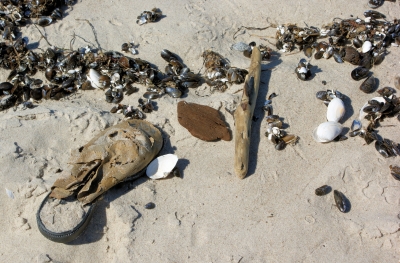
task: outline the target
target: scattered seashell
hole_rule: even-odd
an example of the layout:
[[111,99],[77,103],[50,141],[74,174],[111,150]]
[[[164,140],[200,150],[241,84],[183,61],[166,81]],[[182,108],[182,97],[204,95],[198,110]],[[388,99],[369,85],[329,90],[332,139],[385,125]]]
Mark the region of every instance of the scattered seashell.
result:
[[343,128],[341,124],[337,122],[329,121],[327,122],[321,123],[318,127],[314,129],[313,133],[313,137],[315,141],[323,143],[332,141],[333,140],[337,137],[339,136],[342,131]]
[[322,196],[327,194],[331,191],[331,187],[327,185],[324,185],[320,187],[315,190],[315,194],[319,196]]
[[328,105],[327,112],[327,119],[328,121],[339,122],[342,117],[343,117],[345,113],[345,109],[344,104],[342,100],[338,98],[333,98]]
[[368,94],[374,92],[376,88],[376,81],[372,74],[371,76],[366,79],[359,87],[361,91]]
[[357,119],[356,119],[354,120],[353,121],[351,127],[351,131],[357,131],[361,129],[362,127],[361,121]]
[[146,209],[153,209],[157,206],[152,202],[147,203],[144,207]]
[[102,76],[100,73],[93,69],[90,69],[89,72],[88,76],[87,74],[87,79],[90,81],[93,88],[103,88],[103,87],[100,81],[100,77]]
[[7,195],[12,199],[14,199],[14,196],[13,191],[9,190],[10,189],[5,188]]
[[336,205],[340,211],[344,213],[347,212],[348,207],[347,204],[347,199],[342,192],[338,191],[339,190],[334,190],[334,197]]
[[178,158],[176,155],[172,154],[165,154],[167,155],[160,156],[151,162],[148,166],[146,170],[146,174],[149,178],[154,179],[159,179],[167,177],[173,170],[176,165]]

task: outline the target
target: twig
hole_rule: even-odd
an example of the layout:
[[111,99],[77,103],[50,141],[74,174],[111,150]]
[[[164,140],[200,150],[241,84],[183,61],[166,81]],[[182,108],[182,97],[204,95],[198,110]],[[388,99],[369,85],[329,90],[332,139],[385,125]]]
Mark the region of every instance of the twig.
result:
[[271,27],[271,25],[269,25],[269,26],[261,28],[254,27],[250,27],[242,26],[239,28],[238,29],[234,34],[233,37],[233,39],[236,39],[236,36],[235,36],[239,31],[243,29],[252,30],[263,30],[267,29]]
[[37,26],[36,24],[33,24],[39,32],[41,35],[44,40],[45,38],[45,40],[49,46],[53,46],[48,40],[47,38],[40,30]]
[[94,27],[90,22],[89,20],[85,19],[75,19],[78,21],[85,21],[89,24],[92,29],[93,35],[94,33],[95,40],[97,44],[100,51],[102,51],[102,49],[99,43],[97,36],[97,34]]

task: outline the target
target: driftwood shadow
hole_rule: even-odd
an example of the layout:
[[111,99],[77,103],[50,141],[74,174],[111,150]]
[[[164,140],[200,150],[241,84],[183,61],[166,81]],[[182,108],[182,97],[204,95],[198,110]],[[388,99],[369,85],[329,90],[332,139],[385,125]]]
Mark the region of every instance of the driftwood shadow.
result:
[[265,113],[262,108],[267,97],[269,89],[269,84],[273,70],[271,69],[277,66],[282,62],[279,53],[271,57],[273,58],[269,63],[261,65],[261,71],[259,91],[257,96],[257,100],[256,105],[253,116],[258,117],[258,120],[252,123],[251,132],[250,146],[249,153],[249,157],[248,172],[246,178],[250,176],[255,173],[258,159],[257,155],[258,153],[261,136],[264,136],[264,134],[261,130],[261,125],[262,125]]

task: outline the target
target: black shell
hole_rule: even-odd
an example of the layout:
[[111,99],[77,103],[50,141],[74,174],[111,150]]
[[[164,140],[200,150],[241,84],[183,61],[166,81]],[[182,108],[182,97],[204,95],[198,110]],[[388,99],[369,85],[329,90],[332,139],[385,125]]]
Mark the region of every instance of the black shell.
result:
[[157,206],[152,202],[147,203],[144,207],[146,209],[153,209]]
[[366,79],[360,86],[360,90],[364,91],[363,92],[368,94],[374,92],[376,88],[376,83],[375,79],[372,75]]
[[356,38],[353,40],[353,45],[357,48],[361,48],[362,46],[362,41]]
[[340,211],[344,213],[347,212],[348,208],[347,203],[348,202],[346,197],[345,197],[343,193],[337,190],[334,190],[334,198],[336,205]]
[[344,48],[343,47],[342,53],[343,51],[343,55],[342,56],[344,61],[348,62],[354,65],[358,65],[360,61],[360,55],[357,50],[354,47],[348,46]]
[[327,194],[331,192],[331,187],[327,185],[324,185],[320,187],[316,189],[315,190],[315,194],[318,196],[322,196]]
[[357,67],[351,72],[351,76],[354,80],[358,81],[365,78],[369,75],[369,69],[361,67]]

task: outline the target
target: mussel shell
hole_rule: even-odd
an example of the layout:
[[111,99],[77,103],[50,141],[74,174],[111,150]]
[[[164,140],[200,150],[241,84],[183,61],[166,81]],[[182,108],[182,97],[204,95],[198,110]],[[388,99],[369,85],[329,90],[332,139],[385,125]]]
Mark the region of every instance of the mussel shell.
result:
[[326,91],[318,91],[316,94],[316,98],[325,101],[323,100],[327,100],[328,96],[328,92]]
[[363,92],[368,94],[374,92],[376,88],[376,83],[375,79],[372,74],[371,76],[366,79],[360,86],[360,90],[364,91]]
[[338,191],[339,190],[334,190],[334,198],[337,208],[338,206],[339,211],[343,212],[343,213],[347,212],[348,208],[347,202],[348,203],[347,199],[342,192]]
[[368,5],[370,7],[374,9],[379,7],[383,4],[384,0],[369,0]]
[[378,90],[377,92],[381,95],[387,97],[388,97],[393,94],[396,93],[396,90],[390,87],[385,87],[383,88]]
[[169,51],[170,50],[164,49],[161,52],[161,57],[168,62],[170,62],[172,59],[177,60],[178,60],[176,55]]
[[361,48],[362,49],[362,53],[366,53],[370,51],[372,48],[372,44],[371,42],[367,40],[367,41],[364,42]]
[[281,140],[279,140],[275,146],[275,149],[280,151],[281,150],[285,149],[286,145],[285,141]]
[[34,99],[35,100],[41,100],[43,96],[42,88],[35,88],[37,89],[32,89],[30,93],[30,97]]
[[9,82],[4,82],[0,83],[0,95],[10,93],[14,86]]
[[147,203],[144,207],[146,209],[153,209],[157,206],[152,202]]
[[389,167],[391,171],[391,174],[394,178],[395,179],[400,181],[400,168],[399,166],[391,165]]
[[43,16],[39,17],[39,18],[37,22],[37,24],[43,27],[47,26],[51,24],[53,20],[51,17],[47,16]]
[[360,55],[356,49],[354,47],[350,46],[346,46],[343,50],[344,53],[343,60],[350,63],[354,65],[358,65],[360,61]]
[[377,140],[375,143],[375,148],[383,157],[387,158],[392,156],[391,151],[383,141],[381,141]]
[[332,141],[333,140],[337,137],[339,136],[342,131],[343,128],[341,124],[337,122],[328,121],[328,122],[321,123],[318,127],[314,129],[313,133],[313,137],[315,141],[323,143]]
[[160,95],[158,93],[154,92],[145,92],[143,95],[144,98],[152,100],[152,99],[156,99],[160,97]]
[[332,190],[330,186],[326,185],[324,185],[316,189],[315,190],[315,194],[318,196],[322,196],[327,194],[331,192],[331,190]]
[[351,76],[354,80],[358,81],[364,78],[368,77],[370,71],[369,70],[369,69],[362,67],[357,67],[351,72]]
[[359,63],[359,66],[369,69],[371,69],[373,64],[374,60],[371,54],[369,53],[365,53]]
[[361,129],[362,128],[362,124],[360,120],[356,119],[354,120],[353,121],[351,127],[351,131],[357,131]]
[[362,46],[362,41],[356,38],[354,39],[353,40],[353,44],[355,47],[356,48],[361,48]]

